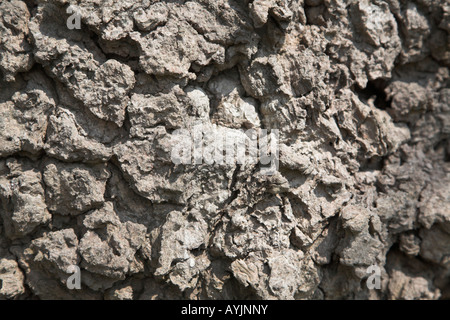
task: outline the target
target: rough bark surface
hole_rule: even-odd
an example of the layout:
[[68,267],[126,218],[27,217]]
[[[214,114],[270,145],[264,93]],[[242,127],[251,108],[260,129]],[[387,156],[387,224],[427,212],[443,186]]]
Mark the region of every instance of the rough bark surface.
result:
[[[450,6],[447,0],[163,0],[88,0],[0,0],[0,299],[450,299]],[[175,164],[171,159],[171,133],[177,129],[192,130],[197,122],[228,135],[246,129],[279,129],[279,171],[270,177],[260,174],[260,164]],[[369,266],[381,268],[381,288],[370,290],[366,284]],[[81,289],[70,290],[66,285],[73,265],[81,267]],[[68,29],[69,6],[77,6],[82,28]]]

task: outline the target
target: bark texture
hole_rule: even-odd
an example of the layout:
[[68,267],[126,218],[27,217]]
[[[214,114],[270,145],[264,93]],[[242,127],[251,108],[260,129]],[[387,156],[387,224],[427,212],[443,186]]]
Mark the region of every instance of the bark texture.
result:
[[[450,6],[447,0],[162,0],[88,0],[0,0],[0,299],[429,299],[450,298]],[[198,122],[227,136],[248,129],[279,129],[279,170],[272,176],[260,174],[261,164],[218,163],[176,164],[171,160],[172,134],[177,129],[192,130]],[[377,265],[381,272],[381,289],[367,289],[368,267]],[[70,290],[66,285],[75,264],[81,268],[81,289]],[[67,21],[79,16],[82,28],[68,29]],[[75,8],[75,17],[66,9]]]

